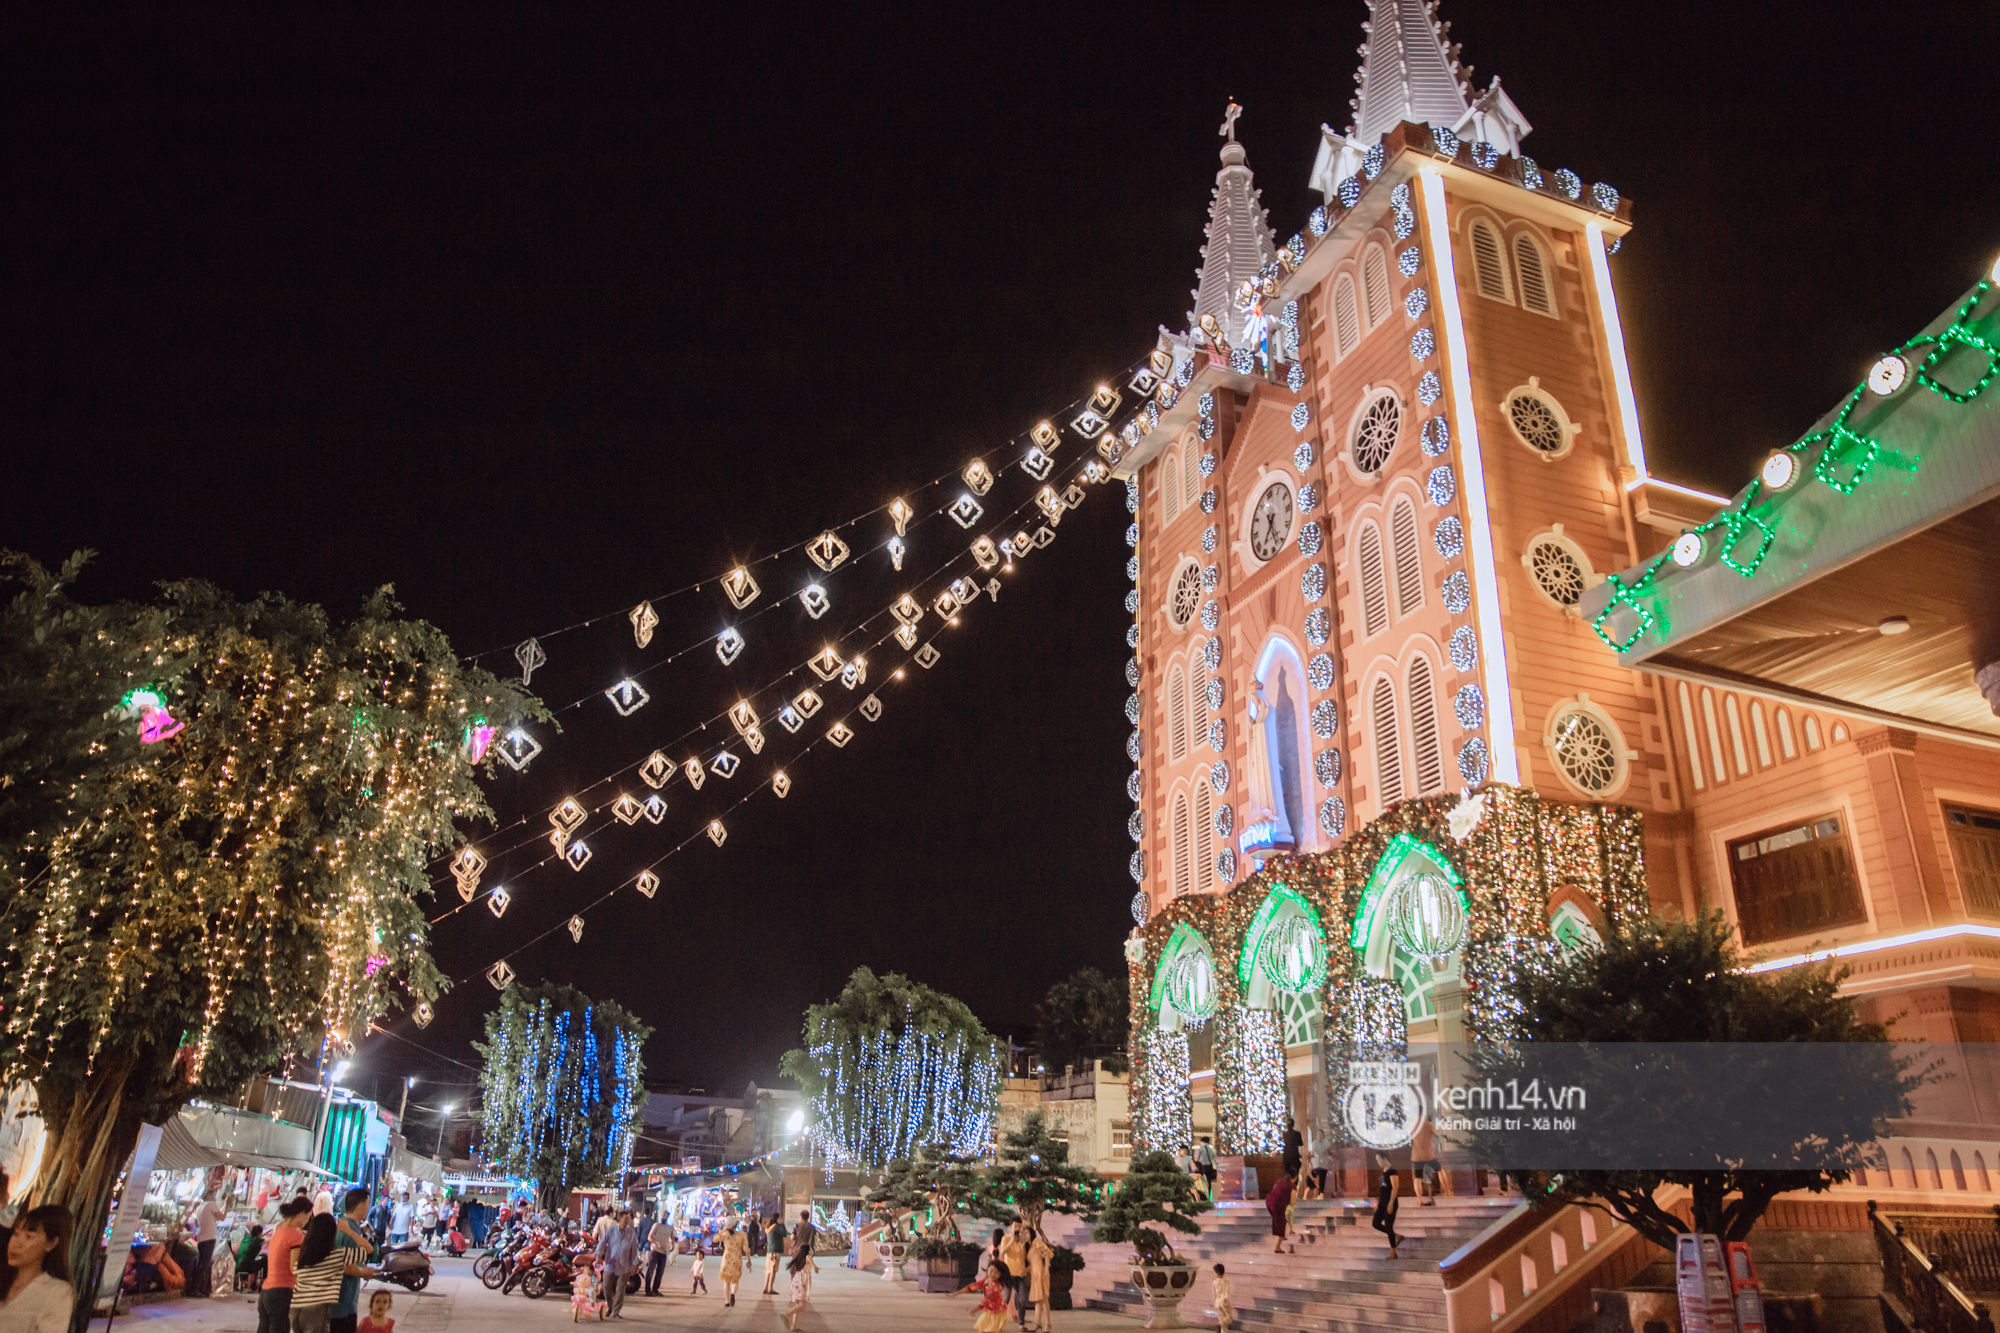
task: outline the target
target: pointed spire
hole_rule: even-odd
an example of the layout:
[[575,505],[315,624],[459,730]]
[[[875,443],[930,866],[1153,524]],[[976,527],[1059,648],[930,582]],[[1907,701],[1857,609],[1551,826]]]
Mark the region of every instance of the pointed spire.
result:
[[1198,270],[1193,309],[1189,313],[1189,336],[1199,343],[1208,341],[1199,333],[1202,315],[1214,315],[1234,340],[1243,320],[1233,301],[1238,288],[1276,258],[1275,238],[1249,168],[1244,147],[1235,137],[1236,122],[1243,108],[1231,101],[1219,132],[1225,139],[1220,152],[1221,165],[1214,188],[1201,266]]
[[1449,42],[1450,25],[1435,19],[1436,0],[1369,0],[1370,16],[1362,25],[1366,39],[1357,50],[1363,60],[1356,74],[1357,95],[1350,104],[1355,117],[1344,136],[1323,125],[1323,142],[1309,183],[1331,198],[1340,180],[1353,174],[1367,150],[1396,125],[1405,121],[1449,129],[1462,138],[1491,143],[1503,154],[1515,157],[1531,127],[1494,79],[1485,93],[1475,93],[1470,80],[1473,67],[1459,63],[1459,46]]

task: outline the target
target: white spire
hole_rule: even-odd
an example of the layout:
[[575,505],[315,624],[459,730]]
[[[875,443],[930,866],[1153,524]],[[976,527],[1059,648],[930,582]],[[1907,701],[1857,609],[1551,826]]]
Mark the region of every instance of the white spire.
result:
[[1323,143],[1309,184],[1331,197],[1340,180],[1354,174],[1367,150],[1379,142],[1386,131],[1405,121],[1449,129],[1462,138],[1493,143],[1504,155],[1515,156],[1531,127],[1494,79],[1485,93],[1475,93],[1470,82],[1471,67],[1459,64],[1457,44],[1448,43],[1449,25],[1435,20],[1436,0],[1369,0],[1370,16],[1362,25],[1367,38],[1358,49],[1363,61],[1355,77],[1358,93],[1350,104],[1356,116],[1344,135],[1322,126]]
[[1214,315],[1234,343],[1244,319],[1233,303],[1238,288],[1276,258],[1275,238],[1251,175],[1244,146],[1235,139],[1236,122],[1243,108],[1231,101],[1219,133],[1226,139],[1220,152],[1221,164],[1214,189],[1197,287],[1192,293],[1195,305],[1189,313],[1189,337],[1202,344],[1208,340],[1199,332],[1202,315]]

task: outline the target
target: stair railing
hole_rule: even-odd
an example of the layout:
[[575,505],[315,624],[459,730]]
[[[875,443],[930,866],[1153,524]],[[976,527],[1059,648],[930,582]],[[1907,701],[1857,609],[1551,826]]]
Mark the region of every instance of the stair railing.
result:
[[1884,1289],[1901,1301],[1922,1333],[1994,1333],[1994,1324],[1986,1304],[1974,1301],[1945,1274],[1942,1255],[1926,1254],[1900,1222],[1892,1223],[1878,1212],[1877,1201],[1869,1200],[1867,1210],[1882,1261]]

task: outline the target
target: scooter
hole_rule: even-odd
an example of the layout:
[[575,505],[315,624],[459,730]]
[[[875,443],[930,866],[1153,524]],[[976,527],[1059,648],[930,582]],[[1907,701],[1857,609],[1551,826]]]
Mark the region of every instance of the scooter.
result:
[[411,1242],[401,1246],[392,1247],[387,1251],[381,1266],[381,1280],[401,1286],[413,1293],[419,1292],[427,1286],[433,1271],[430,1257],[422,1251],[421,1242]]

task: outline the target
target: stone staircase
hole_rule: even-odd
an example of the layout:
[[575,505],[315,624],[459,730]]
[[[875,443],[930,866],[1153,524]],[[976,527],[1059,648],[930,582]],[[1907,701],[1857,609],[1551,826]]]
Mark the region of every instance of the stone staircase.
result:
[[[1211,1296],[1214,1263],[1226,1265],[1239,1325],[1343,1333],[1446,1333],[1447,1321],[1439,1263],[1511,1209],[1518,1197],[1443,1198],[1430,1208],[1406,1199],[1398,1215],[1399,1258],[1390,1260],[1385,1239],[1371,1227],[1372,1202],[1353,1200],[1316,1200],[1296,1205],[1296,1253],[1274,1254],[1268,1215],[1261,1202],[1221,1203],[1204,1218],[1201,1236],[1174,1237],[1177,1253],[1197,1266],[1196,1280],[1180,1311],[1188,1325],[1212,1327],[1217,1323]],[[1073,1219],[1050,1214],[1044,1221],[1050,1238],[1082,1252],[1087,1266],[1075,1276],[1071,1299],[1077,1306],[1145,1317],[1143,1297],[1130,1280],[1130,1247],[1090,1242],[1084,1225]]]

